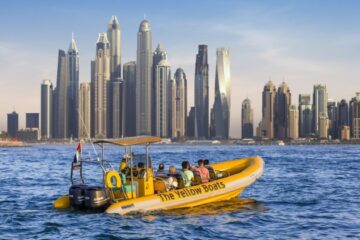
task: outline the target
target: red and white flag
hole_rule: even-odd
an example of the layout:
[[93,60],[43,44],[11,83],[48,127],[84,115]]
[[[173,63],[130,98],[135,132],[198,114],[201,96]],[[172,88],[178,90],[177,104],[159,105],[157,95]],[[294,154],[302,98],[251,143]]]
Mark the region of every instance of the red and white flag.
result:
[[73,162],[76,163],[80,160],[81,148],[81,144],[79,143],[77,147],[76,152],[74,156]]

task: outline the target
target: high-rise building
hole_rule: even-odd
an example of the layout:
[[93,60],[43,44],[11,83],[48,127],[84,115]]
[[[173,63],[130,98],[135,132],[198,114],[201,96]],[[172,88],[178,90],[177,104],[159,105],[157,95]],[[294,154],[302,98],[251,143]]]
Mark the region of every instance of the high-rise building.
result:
[[291,104],[291,95],[290,90],[288,86],[284,81],[279,87],[276,95],[275,102],[275,134],[277,139],[286,139],[287,137],[289,117],[289,108]]
[[320,135],[319,128],[319,120],[320,116],[328,118],[327,107],[328,95],[326,85],[314,85],[313,100],[313,128],[316,135],[318,136]]
[[109,108],[108,107],[109,115],[109,121],[108,136],[114,138],[119,138],[123,136],[124,120],[123,121],[124,111],[124,95],[123,82],[121,79],[120,81],[116,80],[115,81],[111,81],[108,104]]
[[337,107],[336,102],[332,99],[328,99],[327,105],[328,117],[329,123],[328,121],[329,127],[329,135],[331,138],[332,139],[338,139],[338,133],[337,112]]
[[349,126],[349,106],[346,100],[344,99],[342,99],[338,104],[338,115],[337,120],[338,118],[338,123],[339,129],[342,126]]
[[262,95],[262,116],[260,132],[260,137],[271,139],[275,138],[274,137],[274,130],[275,110],[275,106],[276,88],[272,81],[269,81],[264,87]]
[[358,92],[355,97],[351,99],[349,106],[350,125],[350,129],[351,137],[354,139],[360,139],[360,93]]
[[95,137],[95,68],[96,62],[95,60],[91,60],[91,80],[90,84],[91,90],[90,96],[91,98],[90,102],[91,100],[90,108],[91,106],[90,113],[90,123],[91,127],[90,130],[90,134],[92,138]]
[[127,136],[135,136],[136,134],[136,64],[135,60],[127,63],[126,62],[123,66],[123,72],[125,99],[125,120],[124,135]]
[[196,110],[195,107],[191,107],[189,113],[187,120],[187,136],[190,138],[194,138],[197,130],[196,114]]
[[39,129],[39,113],[26,113],[26,128],[35,128]]
[[[151,97],[152,111],[151,115],[152,117],[151,123],[152,121],[152,127],[151,125],[152,131],[152,135],[157,135],[157,125],[156,100],[156,77],[157,67],[159,63],[163,60],[167,60],[167,55],[163,48],[161,46],[159,42],[153,54],[152,63],[152,73],[151,92],[152,90]],[[168,120],[171,122],[170,118]],[[171,128],[171,123],[170,126]]]
[[91,108],[90,104],[91,100],[91,90],[90,83],[88,82],[84,82],[80,84],[79,99],[79,121],[78,126],[79,124],[79,130],[78,137],[81,139],[85,139],[90,138],[91,116],[90,118]]
[[214,113],[214,118],[215,134],[216,138],[225,139],[229,138],[230,121],[231,93],[231,79],[230,66],[229,49],[225,48],[218,48],[217,51],[216,69],[215,80],[215,100],[213,109]]
[[327,114],[323,112],[322,111],[319,117],[319,133],[318,137],[321,139],[328,139],[328,136],[329,122]]
[[342,125],[340,128],[340,140],[344,141],[345,139],[345,141],[350,140],[350,127],[346,125]]
[[187,108],[187,79],[184,71],[182,68],[178,68],[174,75],[174,79],[172,93],[171,102],[172,100],[172,113],[171,120],[172,124],[171,128],[172,132],[172,138],[180,138],[185,137],[186,133]]
[[171,101],[169,101],[169,97],[172,94],[168,92],[170,89],[171,72],[170,67],[167,60],[161,60],[156,66],[155,76],[154,83],[155,91],[154,95],[155,99],[155,128],[156,136],[164,137],[168,137],[170,135],[169,128],[169,113],[171,113]]
[[55,138],[64,139],[68,137],[68,115],[69,111],[68,92],[69,86],[68,75],[69,71],[68,70],[67,57],[65,51],[59,49],[58,57],[57,78],[57,82],[55,91],[54,106],[55,113],[54,114],[54,128],[55,132],[53,132]]
[[79,52],[74,38],[73,36],[68,49],[67,55],[67,59],[68,83],[69,85],[67,97],[68,99],[68,115],[67,113],[68,130],[67,137],[78,137],[78,112],[79,90]]
[[108,26],[107,37],[110,44],[110,68],[111,80],[118,80],[115,78],[121,78],[121,35],[120,26],[118,20],[116,16],[112,16],[109,22]]
[[42,139],[46,140],[52,138],[52,128],[53,118],[52,120],[53,114],[53,86],[50,80],[44,80],[42,84],[41,85],[41,135]]
[[7,114],[7,129],[8,137],[14,138],[15,136],[16,138],[16,134],[19,128],[18,119],[18,112],[17,114],[14,110],[12,113]]
[[310,137],[313,132],[313,127],[312,129],[313,123],[313,113],[312,109],[311,96],[308,94],[300,94],[299,97],[299,133],[300,137]]
[[242,113],[241,118],[242,134],[242,138],[253,138],[253,110],[251,106],[251,102],[249,98],[246,98],[242,103]]
[[297,107],[295,105],[291,105],[289,108],[288,126],[287,130],[288,132],[287,134],[288,138],[293,139],[297,139],[299,136],[299,116]]
[[95,75],[94,84],[93,82],[94,90],[94,96],[92,96],[94,99],[94,134],[95,138],[107,138],[108,122],[108,92],[110,77],[110,45],[106,33],[99,33],[99,36],[96,45]]
[[167,54],[161,47],[159,43],[153,55],[153,60],[152,99],[151,97],[152,103],[152,134],[162,137],[166,137],[171,136],[171,132],[172,120],[172,103],[171,99],[172,95],[172,90],[176,91],[175,90],[175,83],[171,79],[171,70],[167,60]]
[[136,135],[148,135],[152,133],[152,36],[150,24],[147,20],[143,20],[140,25],[139,30],[137,34],[137,56],[136,79]]
[[195,128],[196,132],[195,133],[195,137],[200,138],[209,138],[209,83],[208,79],[209,77],[208,54],[208,45],[198,45],[198,52],[196,56],[195,76],[194,83],[195,83],[194,90],[196,117],[196,123],[197,127]]

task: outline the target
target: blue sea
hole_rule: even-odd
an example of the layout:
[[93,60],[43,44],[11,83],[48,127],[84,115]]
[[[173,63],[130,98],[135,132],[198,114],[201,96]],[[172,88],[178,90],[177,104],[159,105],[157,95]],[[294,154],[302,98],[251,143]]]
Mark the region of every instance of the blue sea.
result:
[[[164,161],[168,167],[171,163],[179,167],[183,160],[194,162],[202,157],[214,162],[256,155],[260,155],[266,162],[264,176],[243,192],[239,198],[224,202],[202,206],[198,208],[123,216],[100,213],[87,214],[74,211],[60,211],[53,208],[52,203],[58,196],[67,194],[70,183],[70,166],[77,144],[71,145],[36,145],[26,148],[0,148],[0,239],[7,239],[225,239],[360,239],[360,145],[264,146],[209,145],[152,145],[151,152],[155,166]],[[86,164],[84,169],[85,181],[90,184],[98,184],[102,174],[98,164]],[[123,153],[123,149],[116,147],[107,147],[106,159],[113,159],[116,168]],[[83,151],[83,158],[94,157],[94,152],[88,144]],[[136,147],[135,151],[139,153],[144,152],[144,148]]]

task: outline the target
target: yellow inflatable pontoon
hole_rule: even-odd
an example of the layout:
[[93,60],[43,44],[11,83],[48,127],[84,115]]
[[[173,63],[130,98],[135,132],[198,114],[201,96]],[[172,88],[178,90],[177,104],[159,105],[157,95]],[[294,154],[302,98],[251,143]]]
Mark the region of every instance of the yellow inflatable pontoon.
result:
[[[241,159],[227,161],[210,165],[213,170],[213,173],[210,182],[182,188],[166,191],[163,185],[163,180],[154,176],[152,164],[147,149],[149,144],[160,141],[160,138],[143,136],[145,137],[125,138],[117,140],[101,140],[94,142],[101,145],[108,143],[118,145],[125,147],[125,154],[119,172],[113,169],[107,169],[104,164],[103,160],[99,161],[104,173],[104,186],[95,189],[82,183],[78,184],[73,184],[69,191],[69,194],[58,198],[54,203],[54,208],[66,208],[85,209],[100,208],[107,213],[126,214],[132,212],[141,212],[192,207],[213,202],[228,200],[238,196],[244,189],[252,184],[263,174],[264,168],[264,161],[258,156]],[[141,167],[134,167],[135,163],[136,155],[133,154],[131,146],[138,144],[145,144],[146,148],[146,153],[142,159],[143,163],[137,165]],[[126,171],[124,165],[128,166]]]

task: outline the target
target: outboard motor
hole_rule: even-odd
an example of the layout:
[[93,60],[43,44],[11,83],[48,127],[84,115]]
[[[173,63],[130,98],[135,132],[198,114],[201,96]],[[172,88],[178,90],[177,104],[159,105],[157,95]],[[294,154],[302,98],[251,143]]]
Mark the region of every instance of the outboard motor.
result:
[[72,185],[69,190],[69,192],[70,204],[72,208],[77,210],[81,210],[85,208],[85,190],[87,186],[87,185],[80,184],[78,185]]
[[92,187],[87,187],[85,190],[85,208],[91,210],[105,210],[105,209],[109,204],[110,199],[109,196],[108,192],[105,188],[101,187],[94,186]]

